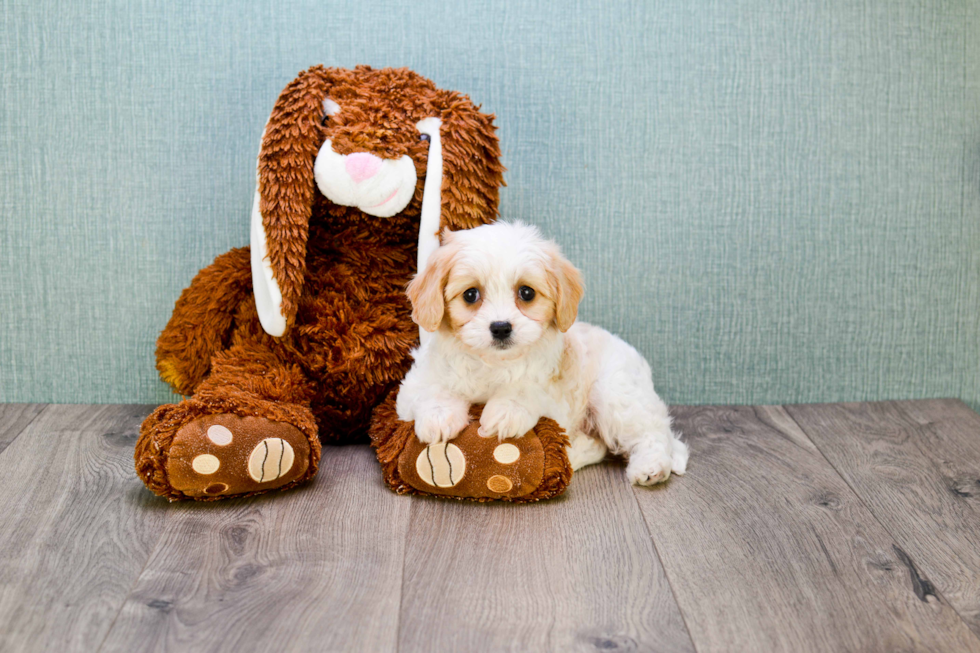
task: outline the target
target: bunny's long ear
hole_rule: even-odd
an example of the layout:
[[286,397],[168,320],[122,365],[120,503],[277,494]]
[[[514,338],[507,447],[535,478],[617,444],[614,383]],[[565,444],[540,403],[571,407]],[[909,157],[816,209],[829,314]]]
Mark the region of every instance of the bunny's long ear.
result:
[[467,97],[457,92],[445,91],[442,97],[441,126],[443,169],[441,227],[453,230],[467,229],[492,222],[498,217],[499,188],[504,186],[503,173],[505,169],[500,160],[501,153],[493,122],[494,115],[481,113]]
[[[439,246],[441,233],[474,227],[494,221],[498,214],[499,188],[504,185],[503,176],[504,168],[500,162],[500,150],[493,123],[494,116],[481,113],[467,97],[455,92],[440,92],[440,114],[423,119],[417,125],[418,131],[431,137],[419,226],[417,271],[420,278],[426,273],[430,257]],[[420,330],[420,342],[424,344],[433,330],[423,326]]]
[[264,330],[272,336],[281,337],[294,321],[299,297],[304,284],[307,239],[315,189],[313,169],[316,155],[322,140],[322,121],[329,84],[329,70],[317,65],[302,73],[281,92],[266,126],[258,159],[258,179],[251,223],[251,257],[253,288],[258,314]]

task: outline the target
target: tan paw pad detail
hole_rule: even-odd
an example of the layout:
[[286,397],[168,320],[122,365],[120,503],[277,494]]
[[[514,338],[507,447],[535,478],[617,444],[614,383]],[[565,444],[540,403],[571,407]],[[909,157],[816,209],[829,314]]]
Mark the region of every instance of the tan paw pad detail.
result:
[[504,476],[498,475],[494,475],[489,478],[486,483],[489,490],[496,493],[505,493],[511,490],[513,486],[513,484],[511,480]]
[[294,452],[290,444],[281,438],[265,438],[255,447],[249,457],[248,466],[248,473],[254,481],[261,483],[273,481],[283,476],[291,469],[294,459]]
[[465,474],[466,462],[462,452],[455,444],[442,442],[427,446],[418,456],[416,460],[416,470],[419,476],[426,484],[440,488],[452,487],[461,481]]
[[220,461],[216,456],[209,454],[203,454],[195,457],[192,462],[192,467],[195,472],[202,475],[211,475],[218,471],[220,467]]
[[304,434],[291,425],[257,417],[242,417],[231,414],[215,414],[192,420],[178,430],[169,448],[166,471],[172,487],[190,497],[199,498],[213,498],[266,490],[282,486],[299,478],[309,470],[311,450],[309,442]]
[[511,464],[517,461],[520,457],[520,451],[518,447],[510,443],[499,444],[494,450],[493,456],[496,461],[502,464]]
[[226,446],[233,441],[233,435],[229,428],[222,425],[217,424],[210,426],[207,430],[207,436],[212,443],[221,446]]

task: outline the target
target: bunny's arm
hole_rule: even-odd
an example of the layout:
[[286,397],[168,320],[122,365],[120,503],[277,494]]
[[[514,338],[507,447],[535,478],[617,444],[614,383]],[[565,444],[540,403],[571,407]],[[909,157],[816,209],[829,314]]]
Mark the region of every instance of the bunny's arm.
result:
[[249,248],[237,248],[217,257],[213,263],[199,272],[177,301],[172,316],[157,341],[156,358],[161,378],[181,394],[189,395],[206,376],[210,368],[212,355],[228,346],[235,317],[241,307],[251,296],[251,273]]

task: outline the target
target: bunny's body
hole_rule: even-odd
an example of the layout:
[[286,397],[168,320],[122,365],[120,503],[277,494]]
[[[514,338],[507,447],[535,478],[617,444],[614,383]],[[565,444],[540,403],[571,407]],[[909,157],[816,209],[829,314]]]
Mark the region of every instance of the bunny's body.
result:
[[150,490],[170,498],[222,498],[293,486],[316,473],[320,442],[349,442],[365,438],[371,411],[401,379],[411,364],[409,350],[419,342],[405,288],[415,272],[420,244],[429,248],[440,228],[465,229],[495,220],[503,170],[492,120],[459,93],[437,89],[432,82],[406,69],[329,69],[316,66],[298,76],[280,95],[265,131],[258,166],[258,185],[252,220],[251,247],[232,250],[201,271],[179,299],[170,321],[158,340],[157,361],[162,377],[188,399],[158,408],[143,424],[136,452],[137,470]]
[[[308,244],[305,292],[298,298],[295,325],[279,338],[263,331],[253,298],[249,248],[239,248],[219,257],[213,265],[203,270],[180,298],[175,314],[157,342],[161,373],[182,393],[190,396],[219,382],[239,388],[248,376],[242,365],[262,354],[259,377],[275,377],[277,402],[290,396],[309,404],[323,442],[350,442],[363,440],[372,408],[404,375],[410,365],[409,349],[418,341],[418,329],[410,318],[411,309],[403,290],[416,270],[417,228],[412,219],[401,215],[387,220],[382,234],[366,228],[372,218],[346,206],[320,228],[312,229]],[[214,323],[213,318],[224,314],[216,330],[205,334],[201,327]]]

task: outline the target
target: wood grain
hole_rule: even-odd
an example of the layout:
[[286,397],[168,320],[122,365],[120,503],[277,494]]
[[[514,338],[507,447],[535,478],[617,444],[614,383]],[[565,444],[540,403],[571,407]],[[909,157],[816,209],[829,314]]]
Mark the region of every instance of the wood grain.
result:
[[133,590],[104,646],[103,651],[391,651],[396,643],[404,544],[411,500],[384,489],[375,457],[367,446],[325,447],[319,473],[312,483],[293,491],[228,502],[173,504],[168,529]]
[[917,576],[923,592],[936,591],[956,609],[974,632],[980,635],[980,417],[957,399],[873,403],[787,406],[789,412],[856,492],[916,565],[907,571],[914,580]]
[[522,505],[460,503],[435,499],[413,499],[406,551],[399,645],[401,651],[627,651],[690,651],[694,649],[620,465],[605,464],[577,471],[564,497],[546,503]]
[[659,488],[630,488],[617,462],[578,471],[565,497],[534,505],[473,504],[396,496],[383,488],[375,459],[368,447],[326,448],[320,477],[301,490],[230,502],[169,504],[146,491],[133,473],[132,450],[139,424],[150,406],[0,406],[3,518],[0,522],[0,651],[309,651],[628,650],[632,651],[899,650],[980,651],[980,596],[980,417],[958,401],[932,401],[781,407],[676,408],[677,424],[692,446],[690,473]]
[[637,488],[635,492],[698,651],[880,651],[913,650],[980,651],[980,642],[941,597],[929,590],[929,579],[909,572],[919,561],[900,548],[781,407],[705,407],[675,409],[677,428],[686,435],[692,450],[689,474],[655,489]]
[[163,514],[134,474],[132,453],[139,424],[151,408],[140,406],[49,406],[0,455],[4,472],[0,477],[0,494],[3,498],[3,517],[0,521],[0,651],[96,651],[162,531]]
[[46,404],[0,404],[0,452],[7,448],[14,439],[46,408]]

